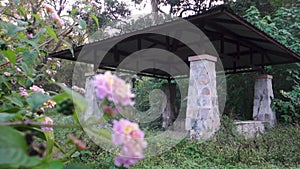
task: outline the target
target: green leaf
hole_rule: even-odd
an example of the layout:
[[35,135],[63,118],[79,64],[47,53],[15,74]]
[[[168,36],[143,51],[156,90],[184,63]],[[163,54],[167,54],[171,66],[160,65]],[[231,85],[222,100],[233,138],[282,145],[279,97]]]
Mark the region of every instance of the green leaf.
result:
[[80,152],[77,151],[71,155],[71,158],[75,158],[80,156],[81,155]]
[[24,106],[21,100],[18,99],[20,98],[6,96],[5,98],[11,102],[12,103],[20,107],[23,107]]
[[40,15],[36,14],[31,14],[31,16],[33,16],[36,20],[40,21],[41,19]]
[[27,29],[24,27],[20,27],[15,25],[11,23],[8,23],[7,26],[7,36],[12,36],[16,34],[17,32],[22,31]]
[[33,64],[35,60],[38,56],[38,54],[36,52],[32,51],[24,51],[22,54],[22,58],[26,64],[30,66],[31,65]]
[[68,48],[72,54],[73,58],[74,56],[74,54],[73,45],[63,39],[60,40],[62,40],[64,44],[66,44]]
[[65,93],[61,93],[61,94],[56,95],[51,99],[57,103],[64,100],[64,99],[69,98],[69,94]]
[[18,24],[20,26],[28,26],[29,23],[21,20],[15,20]]
[[62,162],[58,160],[54,160],[52,161],[45,161],[41,164],[38,166],[32,169],[64,169],[64,165],[63,162]]
[[61,87],[65,92],[66,93],[68,94],[71,99],[73,99],[73,101],[77,107],[78,107],[80,112],[85,112],[86,109],[88,104],[84,97],[82,95],[59,83],[57,85]]
[[4,78],[6,77],[0,76],[0,85],[2,83],[8,88],[10,88],[10,84],[6,81],[9,79]]
[[21,66],[21,68],[27,76],[32,76],[32,68],[28,66],[29,65],[24,62],[21,62],[20,68]]
[[86,22],[83,20],[79,20],[77,21],[78,23],[81,27],[81,29],[86,29]]
[[75,14],[78,10],[79,9],[75,8],[71,10],[73,11],[70,12],[70,16],[76,15]]
[[108,131],[104,129],[100,129],[99,131],[99,135],[100,134],[109,140],[111,140],[111,135]]
[[15,4],[18,5],[20,1],[21,0],[15,0]]
[[6,126],[1,126],[0,128],[0,132],[2,136],[1,138],[0,136],[0,168],[15,168],[26,167],[30,167],[34,166],[38,164],[40,160],[38,158],[34,157],[29,157],[26,152],[27,148],[27,143],[26,145],[25,137],[18,131],[10,127]]
[[10,120],[15,117],[15,114],[5,113],[0,113],[0,122],[6,122]]
[[14,65],[15,65],[17,56],[16,56],[15,52],[13,52],[9,47],[7,50],[3,50],[2,53],[3,53],[5,57],[7,57],[11,64]]
[[51,27],[47,26],[45,26],[47,34],[53,38],[53,39],[57,41],[58,40],[57,36],[55,32]]
[[1,110],[0,108],[0,112],[11,113],[15,113],[19,111],[21,109],[14,107],[6,107],[2,105]]
[[63,169],[64,167],[64,166],[63,162],[57,160],[55,161],[51,161],[49,164],[50,169]]
[[98,29],[99,27],[99,23],[98,19],[94,14],[90,14],[90,16],[96,23]]
[[54,135],[53,131],[44,131],[45,139],[46,137],[47,146],[46,155],[49,160],[52,158],[52,152],[54,145],[55,140],[54,139]]
[[68,164],[68,165],[63,168],[65,169],[91,169],[83,164],[79,163],[70,163],[72,164]]
[[41,93],[34,93],[26,99],[32,111],[36,111],[37,109],[43,105],[43,103],[51,99],[50,97],[45,95]]
[[35,36],[37,37],[43,34],[47,31],[45,28],[42,28]]

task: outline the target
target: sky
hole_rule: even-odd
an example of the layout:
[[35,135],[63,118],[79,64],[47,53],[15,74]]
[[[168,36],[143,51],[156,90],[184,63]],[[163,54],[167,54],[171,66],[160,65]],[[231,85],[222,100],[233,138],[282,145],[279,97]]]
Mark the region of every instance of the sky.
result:
[[[132,0],[120,0],[128,4],[131,4],[129,5],[131,10],[132,10],[132,15],[144,14],[148,14],[151,13],[151,0],[143,0],[141,4],[141,5],[136,6],[130,1]],[[160,7],[161,10],[168,14],[170,7],[169,5],[165,6]],[[221,0],[220,1],[213,3],[216,4],[223,4],[223,1]],[[190,15],[189,13],[186,15]]]

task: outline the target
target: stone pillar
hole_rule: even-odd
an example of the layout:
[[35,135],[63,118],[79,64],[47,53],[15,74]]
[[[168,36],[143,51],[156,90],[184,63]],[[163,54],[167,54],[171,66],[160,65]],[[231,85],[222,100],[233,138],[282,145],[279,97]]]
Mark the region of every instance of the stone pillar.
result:
[[272,128],[274,126],[276,122],[276,117],[275,113],[271,108],[271,104],[272,100],[274,97],[272,86],[272,76],[270,75],[261,75],[256,77],[254,92],[254,99],[253,114],[253,118],[254,120],[268,122]]
[[101,112],[98,107],[99,103],[98,104],[97,99],[95,93],[95,88],[92,82],[93,82],[95,74],[94,72],[90,73],[86,73],[85,75],[86,77],[85,90],[86,90],[85,94],[85,98],[88,102],[88,104],[86,112],[85,112],[83,117],[82,120],[86,122],[90,119],[88,118],[94,118],[98,120],[99,120],[102,115]]
[[166,129],[167,128],[172,125],[175,119],[175,114],[177,113],[176,106],[176,84],[171,84],[171,82],[169,79],[168,83],[163,85],[163,91],[166,95],[167,99],[166,106],[163,111],[162,113],[163,121],[162,127]]
[[218,101],[216,83],[216,76],[215,63],[218,59],[216,57],[208,55],[200,55],[196,56],[189,57],[190,65],[190,73],[188,93],[187,107],[186,120],[186,130],[190,130],[190,137],[195,139],[204,140],[208,139],[219,129],[220,125],[220,115],[218,107]]

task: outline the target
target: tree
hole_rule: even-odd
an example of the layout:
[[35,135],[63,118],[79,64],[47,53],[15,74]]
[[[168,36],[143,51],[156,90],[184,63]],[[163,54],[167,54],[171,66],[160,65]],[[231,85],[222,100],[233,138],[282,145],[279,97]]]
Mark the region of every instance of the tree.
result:
[[[255,26],[268,34],[295,52],[300,54],[300,40],[299,33],[300,29],[299,24],[299,7],[295,4],[288,7],[275,7],[278,9],[269,13],[261,14],[260,10],[254,6],[251,6],[248,10],[240,12],[245,13],[243,17]],[[277,112],[278,119],[285,121],[298,121],[299,107],[296,103],[297,101],[295,96],[299,87],[299,81],[298,74],[295,76],[299,69],[299,64],[290,64],[286,65],[270,66],[265,68],[267,72],[274,77],[273,83],[274,93],[276,99],[273,107]],[[236,97],[239,90],[243,90],[246,88],[253,88],[253,77],[252,79],[253,73],[243,74],[238,77],[234,75],[229,75],[227,79],[228,87],[235,90],[227,90],[229,98],[226,107],[227,113],[232,113],[232,114],[245,117],[244,112],[252,112],[252,97],[253,93],[250,91],[245,91],[248,93],[247,98]],[[240,100],[244,100],[244,103],[238,104]],[[237,87],[234,86],[237,84],[244,84]],[[284,91],[291,91],[289,92],[282,92]]]

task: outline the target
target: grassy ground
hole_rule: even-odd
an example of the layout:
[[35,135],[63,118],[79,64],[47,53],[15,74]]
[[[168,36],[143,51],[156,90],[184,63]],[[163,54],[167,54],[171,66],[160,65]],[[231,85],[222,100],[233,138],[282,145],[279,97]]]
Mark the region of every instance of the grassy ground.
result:
[[[167,151],[159,155],[143,159],[142,161],[133,167],[137,169],[148,168],[165,168],[169,169],[194,168],[224,168],[228,169],[233,168],[263,168],[267,169],[280,168],[300,168],[300,127],[297,125],[277,125],[277,127],[268,131],[264,135],[254,139],[250,139],[246,140],[238,135],[234,132],[231,120],[223,120],[221,129],[220,129],[212,140],[204,142],[200,142],[187,139],[182,140],[179,144]],[[69,131],[80,135],[88,144],[89,149],[84,151],[78,152],[72,158],[72,162],[82,162],[92,168],[102,169],[114,168],[113,161],[114,155],[102,149],[98,146],[94,144],[89,139],[83,132],[74,129]],[[61,137],[63,141],[66,133],[60,130],[56,132],[56,137]],[[153,133],[153,131],[146,131]]]

